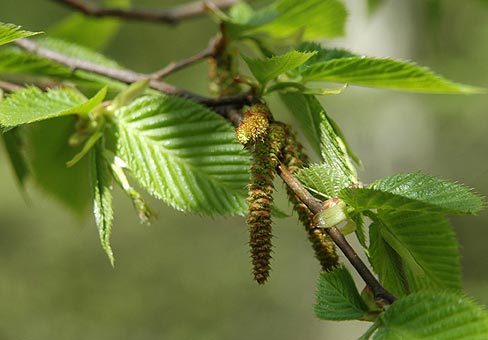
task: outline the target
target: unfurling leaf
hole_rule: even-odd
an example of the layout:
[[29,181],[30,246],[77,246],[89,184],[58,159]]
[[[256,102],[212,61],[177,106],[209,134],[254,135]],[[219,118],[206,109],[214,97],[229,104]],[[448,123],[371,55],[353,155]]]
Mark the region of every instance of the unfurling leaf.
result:
[[292,70],[298,67],[304,63],[316,53],[314,52],[304,52],[292,51],[282,55],[278,55],[262,60],[243,57],[255,77],[261,84],[265,85],[270,81],[282,74]]
[[362,299],[348,270],[342,264],[330,272],[322,272],[320,276],[319,285],[317,293],[317,302],[315,306],[315,312],[318,317],[323,320],[355,320],[364,317],[368,312],[368,308]]
[[225,120],[210,110],[187,99],[162,95],[140,97],[129,105],[116,110],[113,119],[115,134],[116,155],[126,163],[134,178],[151,194],[179,210],[207,214],[243,214],[246,210],[245,196],[246,192],[245,188],[249,179],[249,156],[236,141],[234,131]]
[[488,336],[488,314],[483,308],[464,296],[458,294],[443,292],[425,291],[406,296],[393,303],[382,316],[380,322],[373,327],[379,327],[374,336],[374,340],[427,339],[446,340],[455,339],[486,340]]

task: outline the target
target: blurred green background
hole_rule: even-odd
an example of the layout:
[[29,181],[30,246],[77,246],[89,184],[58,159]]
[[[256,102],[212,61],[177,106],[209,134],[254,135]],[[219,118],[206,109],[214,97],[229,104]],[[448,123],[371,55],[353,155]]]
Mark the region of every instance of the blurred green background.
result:
[[[112,239],[118,265],[112,270],[99,244],[96,228],[88,212],[82,222],[30,184],[26,201],[17,187],[4,151],[0,148],[0,340],[81,339],[104,340],[119,339],[351,339],[356,337],[369,325],[358,322],[337,323],[318,321],[313,314],[314,294],[319,268],[300,225],[292,217],[275,222],[275,249],[271,281],[263,287],[259,287],[251,280],[245,221],[241,218],[204,218],[176,212],[155,201],[151,201],[160,218],[150,227],[140,226],[130,204],[118,191],[115,207],[116,216]],[[480,96],[420,95],[350,87],[340,96],[326,97],[325,104],[331,114],[341,125],[350,142],[365,163],[360,175],[365,182],[394,173],[417,170],[465,183],[484,195],[488,195],[488,97]],[[451,79],[488,88],[488,7],[485,1],[386,1],[373,15],[368,15],[365,0],[347,1],[351,13],[346,38],[324,42],[331,46],[342,46],[364,54],[411,59],[428,66]],[[217,28],[210,19],[200,18],[174,27],[128,22],[106,50],[107,54],[124,65],[142,72],[154,71],[169,62],[191,55],[204,48]],[[452,218],[461,246],[465,291],[481,303],[488,304],[488,212],[476,217]],[[71,11],[48,0],[0,0],[0,21],[18,24],[30,30],[44,30]],[[179,86],[202,92],[206,92],[206,72],[204,62],[171,77],[167,80]],[[133,0],[134,5],[165,7],[179,2]]]

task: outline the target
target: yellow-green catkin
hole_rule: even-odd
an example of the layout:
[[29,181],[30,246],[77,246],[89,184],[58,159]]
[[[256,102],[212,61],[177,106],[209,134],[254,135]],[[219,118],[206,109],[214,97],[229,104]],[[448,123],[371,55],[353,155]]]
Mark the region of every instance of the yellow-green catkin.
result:
[[261,104],[257,104],[252,106],[245,112],[242,120],[239,125],[236,129],[236,138],[238,142],[246,146],[256,143],[258,141],[262,142],[267,135],[270,124],[269,121],[270,115],[268,110],[265,105]]
[[[309,240],[311,243],[316,257],[319,261],[324,271],[330,271],[336,267],[339,259],[336,253],[335,246],[333,242],[324,230],[319,228],[315,227],[313,221],[314,215],[303,202],[301,202],[291,189],[287,187],[287,191],[290,201],[292,202],[300,220],[305,227]],[[297,171],[308,163],[308,158],[304,152],[303,147],[298,140],[296,135],[289,126],[283,126],[286,133],[285,144],[283,148],[282,162],[292,174]]]
[[273,203],[274,186],[273,182],[280,157],[285,134],[282,125],[271,123],[263,105],[254,107],[246,113],[243,121],[236,131],[237,139],[251,150],[252,160],[248,198],[249,205],[247,223],[249,229],[251,254],[254,278],[258,284],[264,284],[269,277],[272,248],[272,226],[271,211]]

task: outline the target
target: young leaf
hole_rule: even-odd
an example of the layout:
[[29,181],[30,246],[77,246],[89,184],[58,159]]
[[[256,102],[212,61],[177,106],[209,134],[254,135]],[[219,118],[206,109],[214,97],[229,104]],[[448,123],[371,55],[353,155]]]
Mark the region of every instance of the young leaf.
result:
[[361,57],[356,57],[342,58],[316,63],[311,65],[302,72],[303,81],[326,81],[346,83],[355,85],[386,88],[406,91],[436,93],[472,94],[477,93],[485,93],[485,89],[474,87],[467,85],[452,82],[436,74],[428,68],[419,66],[411,62],[384,58]]
[[482,198],[474,193],[467,187],[463,185],[446,181],[437,177],[425,175],[417,172],[396,175],[384,178],[376,181],[366,188],[349,188],[341,191],[340,196],[344,201],[358,210],[379,209],[384,209],[408,211],[426,211],[441,212],[455,214],[473,214],[478,212],[484,208],[484,202]]
[[249,179],[249,156],[235,140],[235,133],[225,120],[206,108],[183,98],[161,95],[140,97],[128,106],[116,110],[114,119],[117,155],[125,161],[137,181],[154,196],[181,210],[206,214],[241,214],[246,211],[245,188]]
[[374,340],[409,339],[433,339],[440,340],[457,339],[486,340],[488,336],[488,315],[483,308],[462,295],[445,292],[433,292],[420,292],[401,298],[390,306],[381,318],[380,327],[374,335]]
[[277,14],[276,19],[258,28],[258,30],[266,32],[276,37],[285,37],[293,34],[300,30],[304,31],[303,35],[305,39],[328,38],[338,37],[343,35],[347,15],[347,11],[343,3],[339,0],[303,0],[298,2],[295,0],[278,0],[273,6]]
[[112,249],[110,243],[110,237],[113,221],[112,198],[112,178],[109,165],[104,156],[105,145],[102,137],[96,144],[90,153],[91,165],[91,185],[93,193],[93,200],[94,206],[93,210],[97,227],[99,232],[100,241],[103,248],[108,257],[111,264],[113,266],[115,261]]
[[[397,212],[380,210],[377,214],[369,213],[368,216],[374,221],[370,226],[370,260],[382,283],[395,294],[401,296],[410,291],[414,292],[424,289],[439,289],[460,290],[460,276],[459,259],[457,243],[450,226],[445,218],[440,214],[417,212]],[[406,280],[406,284],[401,290],[398,281],[400,277]],[[395,257],[391,254],[397,254],[401,262]]]
[[367,313],[368,309],[359,294],[349,271],[342,265],[329,272],[322,272],[320,276],[319,285],[317,293],[317,302],[315,306],[315,313],[317,317],[323,320],[352,320],[359,319]]
[[326,199],[329,198],[336,197],[341,190],[349,185],[350,181],[346,177],[342,176],[335,172],[326,164],[312,164],[310,167],[301,169],[296,173],[296,177],[311,191],[321,196]]
[[303,130],[308,132],[306,135],[315,151],[322,156],[322,159],[333,168],[337,169],[345,178],[349,178],[352,182],[356,182],[356,170],[349,160],[350,157],[360,164],[358,157],[352,152],[342,133],[335,122],[329,116],[316,97],[296,91],[291,92],[281,93],[281,98],[297,120]]
[[29,87],[13,93],[0,103],[0,125],[7,127],[11,127],[71,114],[84,114],[88,113],[98,105],[99,105],[106,95],[106,87],[99,91],[95,96],[88,100],[80,93],[70,88],[60,88],[52,89],[45,93],[37,87]]
[[25,31],[23,30],[18,26],[11,24],[4,23],[0,22],[0,45],[6,44],[13,41],[24,38],[42,33],[43,32],[35,32]]
[[291,51],[285,54],[274,56],[270,58],[260,60],[258,59],[251,59],[243,56],[244,59],[255,77],[261,84],[266,85],[271,80],[282,74],[292,70],[296,68],[304,63],[316,53],[312,52],[305,52]]

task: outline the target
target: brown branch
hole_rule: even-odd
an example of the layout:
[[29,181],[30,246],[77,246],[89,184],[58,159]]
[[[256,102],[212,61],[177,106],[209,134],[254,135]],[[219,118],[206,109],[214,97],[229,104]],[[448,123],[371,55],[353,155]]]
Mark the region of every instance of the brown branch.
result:
[[[88,1],[82,0],[52,0],[75,9],[89,16],[100,17],[117,17],[127,20],[140,21],[169,24],[172,25],[177,24],[183,20],[200,16],[205,13],[207,7],[205,1],[198,1],[178,6],[173,8],[160,10],[150,9],[127,9],[112,7],[104,7]],[[225,8],[234,4],[239,0],[214,0],[213,3],[217,8]]]
[[158,71],[157,71],[150,75],[150,79],[157,80],[163,78],[174,72],[175,72],[188,66],[195,63],[207,58],[214,56],[216,51],[215,46],[215,42],[216,41],[212,40],[209,45],[206,49],[186,59],[177,62],[173,62],[169,64],[165,67]]
[[[66,66],[70,68],[74,71],[81,70],[94,73],[129,84],[133,83],[140,80],[150,79],[150,75],[136,72],[131,70],[113,68],[87,61],[67,56],[63,54],[41,46],[32,40],[20,39],[13,43],[30,53],[40,56],[44,58]],[[152,79],[150,82],[150,87],[167,94],[185,97],[193,100],[201,104],[211,107],[217,107],[226,106],[238,108],[248,104],[252,99],[251,93],[244,93],[236,96],[232,96],[217,98],[208,98],[176,87],[167,83]]]
[[[329,228],[325,229],[328,234],[336,244],[342,251],[349,261],[354,267],[365,282],[372,290],[376,301],[381,302],[385,302],[389,304],[393,303],[396,299],[393,295],[384,288],[374,276],[345,238],[339,229],[333,226]],[[322,211],[323,207],[323,203],[311,195],[308,191],[287,169],[282,163],[278,167],[278,171],[281,178],[308,207],[315,215]]]

